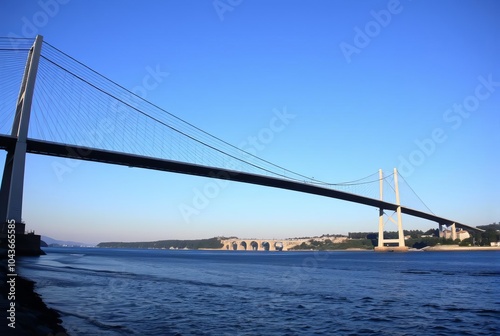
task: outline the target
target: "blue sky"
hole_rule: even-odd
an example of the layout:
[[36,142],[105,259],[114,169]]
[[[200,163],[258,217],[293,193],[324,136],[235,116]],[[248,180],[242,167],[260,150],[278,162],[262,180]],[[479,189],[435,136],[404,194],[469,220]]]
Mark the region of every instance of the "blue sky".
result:
[[[395,166],[434,213],[474,226],[500,221],[500,179],[498,175],[500,144],[500,29],[498,1],[438,1],[322,1],[208,0],[146,1],[98,1],[56,0],[26,1],[0,0],[0,36],[32,37],[40,33],[47,42],[129,89],[139,88],[152,68],[167,74],[150,90],[144,91],[148,100],[236,146],[268,129],[278,110],[293,115],[289,123],[255,151],[263,158],[317,179],[335,182],[357,179],[376,172],[380,168],[389,173]],[[30,155],[27,161],[23,217],[31,230],[56,238],[89,242],[198,238],[225,236],[276,238],[377,230],[378,210],[355,204],[287,191],[234,183],[221,185],[209,179],[85,162],[73,162],[71,172],[58,179],[53,169],[54,162],[69,164],[63,159]],[[187,221],[180,208],[193,205],[198,193],[217,188]],[[404,229],[429,229],[436,224],[404,216]],[[412,196],[402,188],[401,200]]]

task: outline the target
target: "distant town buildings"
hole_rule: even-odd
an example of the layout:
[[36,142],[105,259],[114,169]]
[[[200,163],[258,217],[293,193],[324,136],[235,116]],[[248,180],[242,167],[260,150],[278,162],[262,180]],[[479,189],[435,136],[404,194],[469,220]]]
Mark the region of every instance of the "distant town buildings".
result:
[[[470,235],[468,231],[462,229],[458,229],[456,232],[456,238],[460,240],[461,241],[465,239],[470,238]],[[451,229],[446,229],[440,232],[440,237],[442,237],[446,239],[453,239],[453,233]]]

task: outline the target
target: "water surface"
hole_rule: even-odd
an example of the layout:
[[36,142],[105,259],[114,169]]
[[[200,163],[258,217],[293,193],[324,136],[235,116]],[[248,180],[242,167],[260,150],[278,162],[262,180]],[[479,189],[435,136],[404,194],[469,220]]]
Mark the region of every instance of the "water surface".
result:
[[21,264],[21,274],[37,282],[37,290],[47,304],[61,313],[64,326],[71,335],[421,335],[493,335],[500,331],[500,252],[424,252],[402,253],[348,252],[254,252],[232,251],[132,250],[117,249],[47,248],[47,255],[37,258],[24,258]]

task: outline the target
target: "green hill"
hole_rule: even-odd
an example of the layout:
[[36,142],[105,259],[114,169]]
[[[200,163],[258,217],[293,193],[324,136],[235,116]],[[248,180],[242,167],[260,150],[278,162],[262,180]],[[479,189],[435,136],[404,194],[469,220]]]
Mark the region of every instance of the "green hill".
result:
[[223,246],[218,238],[209,238],[211,239],[187,240],[162,240],[150,242],[102,242],[97,245],[97,247],[104,248],[130,248],[153,249],[168,249],[172,248],[177,249],[215,249],[222,248]]

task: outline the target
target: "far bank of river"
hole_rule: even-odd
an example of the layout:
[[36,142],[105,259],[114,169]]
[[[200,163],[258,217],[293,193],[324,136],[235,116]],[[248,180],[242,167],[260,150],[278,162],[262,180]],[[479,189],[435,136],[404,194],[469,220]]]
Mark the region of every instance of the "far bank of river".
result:
[[423,250],[428,251],[496,251],[494,250],[500,251],[500,246],[468,246],[448,245],[435,245],[437,246],[428,247]]
[[[454,251],[500,251],[500,246],[470,246],[448,245],[437,245],[436,246],[426,247],[421,249],[409,248],[408,252],[443,251],[441,252]],[[374,251],[373,249],[353,248],[348,248],[346,249],[334,249],[330,250],[308,249],[300,249],[281,251],[279,252],[314,252],[318,251],[331,252],[341,252],[345,251],[350,252],[361,252]],[[268,252],[270,251],[260,250],[254,251],[250,250],[246,251],[241,250],[226,250],[232,252]],[[201,248],[197,250],[220,251],[227,251],[223,248],[217,249],[205,248]],[[276,250],[271,252],[277,252]]]

